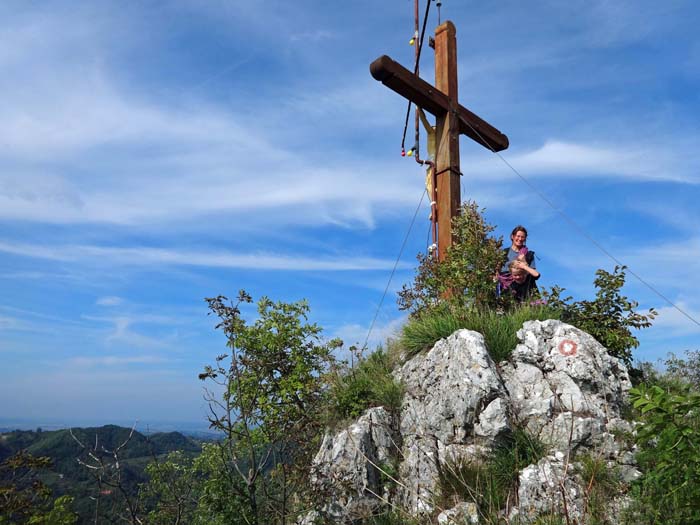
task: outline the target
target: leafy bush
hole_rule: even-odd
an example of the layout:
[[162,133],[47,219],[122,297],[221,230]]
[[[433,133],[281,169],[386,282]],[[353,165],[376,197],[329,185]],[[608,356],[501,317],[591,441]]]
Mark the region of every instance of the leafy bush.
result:
[[53,467],[50,457],[36,457],[23,450],[3,460],[0,464],[0,525],[25,523],[40,525],[72,525],[77,522],[78,517],[71,508],[73,498],[66,495],[53,499],[50,488],[41,480],[41,473]]
[[518,343],[517,332],[527,320],[536,320],[557,319],[561,315],[559,311],[545,305],[522,305],[506,311],[482,310],[471,308],[462,308],[444,304],[441,306],[425,312],[409,320],[403,329],[401,343],[408,357],[430,348],[440,339],[447,337],[459,329],[469,329],[483,334],[486,346],[493,360],[499,362],[507,358]]
[[346,419],[359,417],[368,407],[383,406],[390,412],[395,413],[399,411],[403,395],[403,386],[392,377],[393,364],[388,353],[380,347],[366,358],[360,360],[352,367],[337,370],[331,381],[331,388],[330,395],[332,407],[331,411],[332,423]]
[[639,342],[630,329],[648,328],[656,314],[652,307],[645,316],[637,311],[638,303],[630,300],[619,292],[625,282],[625,266],[616,266],[612,274],[602,269],[597,270],[594,284],[597,290],[595,299],[570,302],[571,297],[561,299],[562,288],[556,287],[542,294],[549,306],[561,310],[561,320],[575,326],[591,335],[607,348],[610,354],[623,360],[629,367],[632,363],[632,349],[639,346]]
[[652,386],[641,385],[629,391],[633,406],[640,411],[641,424],[637,431],[637,440],[640,450],[637,458],[644,474],[634,487],[635,504],[630,511],[630,522],[643,524],[650,523],[700,523],[700,393],[686,389],[684,393],[670,393],[656,385]]
[[414,281],[410,286],[404,286],[399,293],[398,303],[401,310],[407,310],[414,316],[431,309],[445,301],[458,306],[469,306],[480,309],[495,308],[502,305],[502,300],[496,297],[495,290],[494,276],[505,260],[501,238],[495,238],[490,235],[495,228],[486,222],[483,216],[483,211],[473,200],[462,204],[459,215],[453,219],[452,229],[454,243],[447,251],[444,261],[437,262],[433,257],[418,254],[419,265]]

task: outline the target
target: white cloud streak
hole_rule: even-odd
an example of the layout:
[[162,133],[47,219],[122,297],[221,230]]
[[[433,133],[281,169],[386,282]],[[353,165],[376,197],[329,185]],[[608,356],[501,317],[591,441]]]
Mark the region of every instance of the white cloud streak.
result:
[[[0,252],[29,257],[60,261],[73,262],[88,261],[110,265],[149,266],[154,265],[175,265],[228,268],[289,271],[350,271],[383,270],[394,268],[394,261],[365,257],[352,257],[322,258],[298,257],[268,253],[258,253],[238,254],[222,251],[191,251],[142,247],[108,247],[85,245],[64,245],[51,247],[18,243],[0,242]],[[400,264],[400,268],[407,268],[411,265]]]
[[121,305],[124,301],[124,299],[120,297],[116,296],[105,296],[97,299],[96,301],[96,305],[109,307]]
[[658,316],[653,323],[654,331],[660,338],[668,338],[688,336],[700,334],[700,327],[688,319],[688,315],[700,323],[700,305],[692,305],[681,299],[677,299],[675,304],[684,312],[670,306],[665,306],[658,309]]
[[[700,184],[700,174],[693,168],[694,162],[683,166],[686,159],[680,161],[676,152],[671,148],[659,144],[633,145],[620,145],[615,148],[582,143],[576,143],[557,140],[548,140],[540,147],[531,151],[505,152],[501,154],[515,170],[529,177],[588,178],[631,179],[637,182],[648,181],[665,181],[695,185]],[[496,158],[492,158],[487,161],[481,158],[466,162],[476,177],[491,180],[495,177],[512,178],[513,174],[509,167]]]
[[[375,324],[367,342],[368,350],[370,352],[374,351],[379,345],[384,345],[388,339],[395,339],[400,332],[401,328],[406,321],[405,315],[400,317],[388,320]],[[343,356],[338,356],[348,360],[349,356],[347,348],[352,345],[360,347],[364,344],[368,335],[369,325],[365,326],[354,323],[339,326],[334,331],[332,337],[342,339],[345,343]]]
[[86,368],[108,366],[121,366],[139,364],[158,364],[168,361],[163,356],[149,355],[137,355],[135,356],[111,356],[89,357],[76,357],[68,360],[69,365],[79,368]]

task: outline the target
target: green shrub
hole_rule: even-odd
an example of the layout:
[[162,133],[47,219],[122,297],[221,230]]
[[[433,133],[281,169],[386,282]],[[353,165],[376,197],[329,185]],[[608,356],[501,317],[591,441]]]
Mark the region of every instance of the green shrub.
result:
[[408,359],[423,351],[429,349],[439,340],[447,337],[460,328],[464,328],[462,316],[456,313],[457,310],[446,305],[442,305],[441,307],[426,311],[421,314],[410,319],[403,327],[400,343],[405,352],[404,358]]
[[668,392],[658,386],[640,385],[630,391],[633,406],[640,411],[640,425],[637,430],[637,442],[640,448],[637,458],[643,475],[633,487],[634,503],[630,510],[629,522],[644,524],[659,523],[700,523],[700,393],[687,389],[682,393]]
[[331,387],[330,394],[332,410],[330,423],[358,417],[368,408],[382,406],[392,413],[399,413],[403,395],[403,387],[400,382],[396,381],[391,374],[393,366],[389,355],[381,347],[364,359],[360,359],[354,367],[338,370],[331,379]]
[[596,297],[593,301],[585,300],[572,302],[570,297],[562,299],[560,294],[565,290],[556,286],[542,294],[550,307],[561,310],[561,320],[573,325],[591,335],[605,347],[611,355],[623,360],[627,366],[632,366],[632,349],[639,347],[639,342],[630,329],[648,328],[656,315],[656,311],[652,307],[645,316],[637,311],[638,303],[620,294],[621,289],[625,282],[625,266],[616,266],[612,274],[602,269],[597,270],[594,282],[596,289]]
[[439,468],[438,487],[438,493],[439,497],[438,508],[451,508],[461,501],[473,502],[478,506],[480,517],[484,523],[496,523],[498,513],[505,501],[503,492],[497,484],[489,464],[476,461],[463,461],[456,463],[447,463]]
[[505,493],[512,488],[517,481],[520,470],[539,461],[546,454],[546,446],[537,438],[532,436],[522,429],[516,429],[495,447],[490,463],[495,478],[498,485]]
[[483,210],[473,201],[463,203],[459,215],[452,220],[452,231],[454,242],[447,252],[444,260],[438,263],[432,256],[418,254],[419,265],[412,285],[403,287],[399,294],[398,302],[400,310],[408,310],[412,316],[418,315],[445,302],[461,307],[468,306],[481,309],[502,306],[502,300],[495,295],[494,276],[505,260],[501,238],[492,237],[491,233],[495,228],[486,222],[483,216]]

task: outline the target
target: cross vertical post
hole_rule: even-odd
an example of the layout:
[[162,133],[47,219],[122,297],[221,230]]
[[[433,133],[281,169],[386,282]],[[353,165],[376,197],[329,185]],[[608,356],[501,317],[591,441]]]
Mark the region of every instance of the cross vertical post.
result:
[[486,121],[458,103],[458,91],[456,30],[452,22],[446,21],[435,30],[435,87],[385,55],[378,58],[369,66],[373,77],[420,108],[436,116],[436,145],[435,166],[437,197],[438,260],[443,260],[448,249],[453,243],[452,220],[459,212],[461,202],[460,183],[459,135],[463,134],[490,150],[495,152],[507,149],[509,145],[508,137]]
[[452,22],[446,21],[437,28],[435,34],[435,87],[448,97],[449,110],[436,116],[436,145],[435,168],[437,183],[437,219],[438,241],[438,260],[444,260],[448,248],[453,244],[451,219],[458,214],[461,202],[460,181],[459,130],[459,119],[457,110],[458,92],[457,63],[456,28]]

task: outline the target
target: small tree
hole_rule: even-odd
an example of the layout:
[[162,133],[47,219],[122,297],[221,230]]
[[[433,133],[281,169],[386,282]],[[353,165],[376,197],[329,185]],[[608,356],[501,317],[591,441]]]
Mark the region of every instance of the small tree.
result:
[[298,482],[308,468],[321,428],[321,403],[324,396],[324,376],[334,361],[332,351],[340,345],[339,341],[322,342],[320,327],[307,322],[308,304],[304,301],[294,303],[274,302],[264,296],[257,303],[258,319],[250,325],[243,319],[240,308],[244,304],[253,302],[251,296],[240,290],[236,304],[221,296],[207,299],[211,313],[220,318],[216,328],[221,329],[226,337],[230,353],[217,356],[215,366],[207,366],[199,377],[223,387],[221,396],[207,390],[206,397],[210,408],[209,425],[223,433],[225,438],[218,446],[229,479],[237,479],[241,483],[231,483],[232,488],[245,504],[250,523],[287,523],[293,514],[292,497],[299,492]]
[[201,481],[196,474],[192,464],[192,459],[187,457],[182,451],[170,452],[164,460],[157,457],[145,467],[145,473],[149,476],[149,481],[140,487],[140,495],[152,508],[147,516],[147,522],[151,525],[157,525],[195,523],[195,514],[200,494]]
[[444,261],[437,262],[434,257],[418,254],[419,265],[414,281],[410,286],[404,286],[399,293],[398,303],[401,310],[409,310],[413,317],[445,301],[457,306],[484,309],[500,306],[503,301],[496,296],[494,277],[505,260],[502,238],[491,235],[495,227],[487,223],[483,215],[484,209],[479,208],[475,202],[469,201],[462,205],[459,215],[453,219],[453,232],[454,242],[447,251]]

